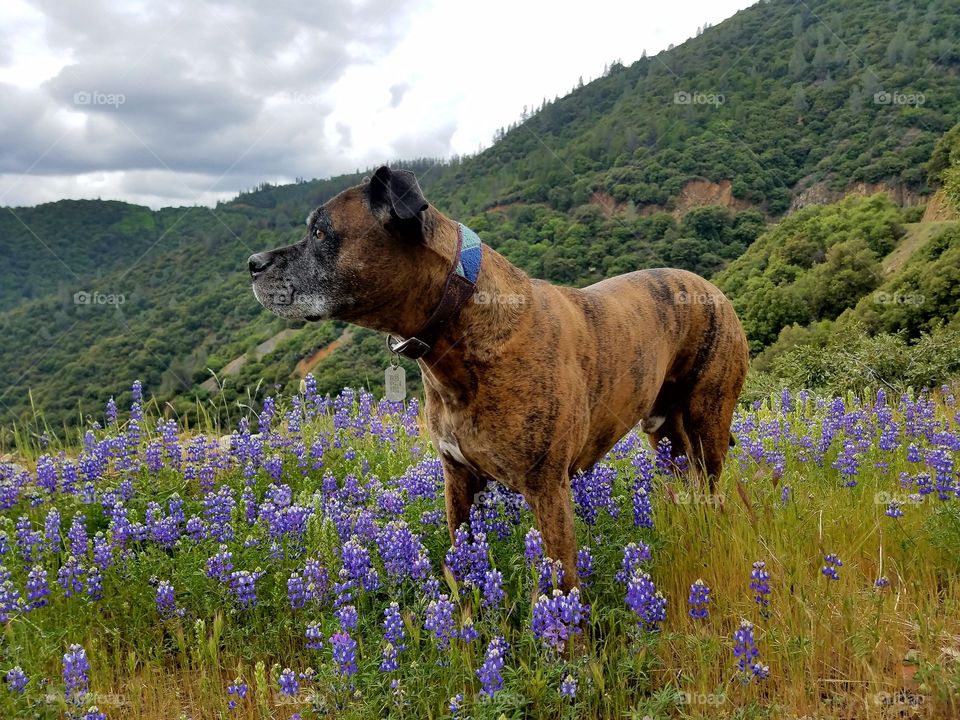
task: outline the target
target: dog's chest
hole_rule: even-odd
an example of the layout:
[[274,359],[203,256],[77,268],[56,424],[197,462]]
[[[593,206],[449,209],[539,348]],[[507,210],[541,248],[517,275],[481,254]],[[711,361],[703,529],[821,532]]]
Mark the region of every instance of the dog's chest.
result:
[[442,458],[450,464],[465,468],[477,476],[496,480],[509,485],[510,480],[504,460],[504,454],[465,433],[460,437],[448,430],[435,436],[435,445]]

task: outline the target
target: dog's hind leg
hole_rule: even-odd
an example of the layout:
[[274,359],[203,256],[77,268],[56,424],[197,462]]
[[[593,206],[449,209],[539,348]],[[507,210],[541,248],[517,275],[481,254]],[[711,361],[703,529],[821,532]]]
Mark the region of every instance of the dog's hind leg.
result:
[[[683,411],[679,408],[674,408],[669,411],[658,425],[655,430],[649,431],[648,435],[652,448],[656,451],[660,442],[665,439],[669,441],[671,449],[671,457],[675,459],[682,455],[687,457],[689,466],[692,451],[691,442],[686,431],[683,418]],[[646,431],[646,421],[643,427]]]
[[695,470],[706,477],[710,493],[714,493],[716,481],[720,476],[731,441],[730,427],[737,400],[737,394],[728,394],[719,398],[716,393],[702,392],[694,394],[689,405],[684,412],[684,425],[688,432],[692,448],[691,463],[695,463]]

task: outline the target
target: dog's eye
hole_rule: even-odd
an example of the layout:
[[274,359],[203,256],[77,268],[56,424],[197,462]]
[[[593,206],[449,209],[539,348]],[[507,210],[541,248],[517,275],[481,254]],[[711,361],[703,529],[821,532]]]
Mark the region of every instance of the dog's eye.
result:
[[314,230],[314,237],[319,240],[321,240],[325,238],[323,230],[322,230],[318,228]]

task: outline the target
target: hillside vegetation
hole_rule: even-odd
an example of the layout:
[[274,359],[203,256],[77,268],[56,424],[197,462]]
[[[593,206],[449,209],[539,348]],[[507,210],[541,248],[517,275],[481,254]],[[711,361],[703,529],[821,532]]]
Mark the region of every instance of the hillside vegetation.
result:
[[[798,5],[783,1],[758,4],[677,47],[628,66],[614,62],[604,76],[525,114],[521,121],[499,132],[493,146],[474,157],[396,162],[417,172],[428,197],[438,208],[474,227],[489,244],[535,276],[577,286],[638,268],[671,265],[718,277],[744,316],[755,352],[776,341],[782,329],[838,319],[848,307],[870,328],[920,332],[953,315],[950,287],[920,287],[921,275],[936,273],[955,257],[949,247],[923,268],[904,257],[902,278],[872,272],[904,236],[902,226],[919,218],[880,198],[845,201],[835,209],[803,210],[748,247],[792,206],[841,197],[846,189],[880,190],[910,206],[941,184],[949,191],[957,160],[953,141],[938,142],[960,113],[960,16],[949,2],[877,3],[828,1]],[[71,201],[0,211],[0,378],[0,423],[29,420],[40,407],[52,429],[78,424],[115,378],[141,377],[171,411],[193,419],[206,412],[226,420],[273,385],[297,386],[304,360],[341,335],[343,326],[288,324],[263,311],[250,293],[244,266],[249,253],[294,241],[309,210],[364,177],[363,172],[279,187],[265,185],[212,208],[168,208],[156,211],[111,201]],[[363,383],[378,389],[386,357],[380,337],[358,330],[313,368],[321,392],[337,392],[343,385]],[[869,292],[897,283],[945,300],[918,308],[861,306]],[[240,368],[212,394],[200,385],[230,364]],[[290,327],[299,330],[260,358],[252,349]]]

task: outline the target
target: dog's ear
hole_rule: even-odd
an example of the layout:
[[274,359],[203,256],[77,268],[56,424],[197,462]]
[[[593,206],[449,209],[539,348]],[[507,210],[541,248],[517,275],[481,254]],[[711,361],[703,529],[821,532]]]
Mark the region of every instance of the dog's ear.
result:
[[373,210],[386,209],[398,218],[404,220],[409,220],[415,217],[421,212],[427,209],[428,205],[415,176],[412,172],[402,170],[392,171],[388,166],[382,166],[374,174],[370,181],[370,203]]

